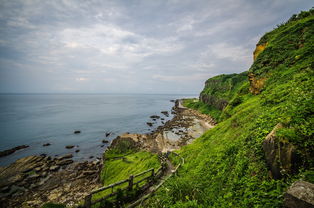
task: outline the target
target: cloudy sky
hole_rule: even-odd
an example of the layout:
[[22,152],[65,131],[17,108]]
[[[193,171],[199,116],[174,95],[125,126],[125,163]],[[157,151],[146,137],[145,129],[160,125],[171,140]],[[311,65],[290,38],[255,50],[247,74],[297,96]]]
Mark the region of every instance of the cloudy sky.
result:
[[168,1],[164,0],[145,0],[141,1],[123,0],[95,0],[91,1],[81,0],[0,0],[0,93],[177,93],[181,94],[192,93],[199,93],[204,85],[204,81],[213,76],[223,73],[241,72],[247,70],[252,63],[252,53],[258,40],[264,33],[273,29],[276,25],[285,21],[293,14],[303,10],[309,10],[313,5],[310,0],[189,0]]

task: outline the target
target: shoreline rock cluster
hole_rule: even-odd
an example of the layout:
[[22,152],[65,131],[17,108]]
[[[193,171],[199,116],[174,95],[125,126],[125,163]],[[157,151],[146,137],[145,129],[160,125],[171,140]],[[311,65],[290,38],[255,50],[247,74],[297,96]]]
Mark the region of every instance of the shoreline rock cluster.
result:
[[[210,116],[202,114],[195,110],[189,109],[182,106],[181,100],[177,100],[171,112],[174,116],[172,119],[166,122],[161,126],[157,127],[157,129],[147,134],[135,134],[125,133],[119,136],[113,140],[113,144],[118,140],[133,140],[139,148],[152,152],[165,152],[174,150],[193,141],[196,138],[200,136],[207,130],[213,127],[216,123]],[[154,115],[149,118],[156,119],[161,119],[160,116]],[[169,117],[169,114],[166,110],[161,113]],[[147,125],[151,126],[154,124],[148,121]]]
[[101,186],[99,179],[102,166],[102,161],[98,160],[91,162],[85,162],[75,163],[72,159],[72,154],[68,154],[60,157],[53,158],[46,156],[29,156],[20,159],[6,167],[1,167],[0,172],[0,207],[21,207],[25,206],[34,207],[38,207],[47,202],[62,203],[70,205],[78,204],[89,192],[96,188]]

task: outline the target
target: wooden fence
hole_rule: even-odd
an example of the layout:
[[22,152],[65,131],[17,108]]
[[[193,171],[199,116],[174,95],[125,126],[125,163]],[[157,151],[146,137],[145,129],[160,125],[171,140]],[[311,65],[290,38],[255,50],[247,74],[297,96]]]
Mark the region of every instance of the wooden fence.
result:
[[[143,191],[151,185],[156,180],[157,180],[163,176],[164,172],[167,169],[166,158],[163,156],[160,157],[161,163],[161,167],[156,170],[153,168],[144,171],[138,174],[134,175],[130,175],[129,178],[115,183],[101,188],[93,191],[88,195],[85,198],[83,207],[85,208],[89,208],[93,205],[104,201],[112,197],[116,196],[123,191],[130,191],[134,190],[135,187],[139,187],[139,189]],[[105,195],[98,199],[94,200],[92,199],[93,195],[94,195],[109,189],[111,189],[110,193]],[[125,183],[125,187],[117,190],[115,190],[115,187],[121,186]],[[149,175],[143,178],[140,177],[148,173],[150,173]],[[140,185],[143,181],[144,185]],[[142,179],[137,180],[135,179],[140,178]]]

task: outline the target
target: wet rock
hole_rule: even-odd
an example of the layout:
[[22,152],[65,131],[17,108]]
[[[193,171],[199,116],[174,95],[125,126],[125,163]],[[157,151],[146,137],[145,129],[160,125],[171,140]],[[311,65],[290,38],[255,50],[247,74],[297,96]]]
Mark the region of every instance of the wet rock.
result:
[[65,146],[66,149],[70,149],[74,148],[74,145],[69,145]]
[[155,120],[160,118],[161,117],[157,115],[154,115],[150,116],[150,118],[155,119]]
[[105,135],[107,137],[111,135],[111,132],[106,132]]
[[168,117],[169,116],[169,112],[167,111],[161,111],[161,113]]
[[58,157],[59,158],[55,158],[58,160],[62,160],[71,158],[74,156],[71,154],[66,154],[66,155]]
[[95,158],[94,157],[94,156],[90,156],[89,159]]
[[285,192],[284,199],[284,207],[289,208],[313,208],[314,206],[314,184],[308,182],[302,181],[297,181],[291,185],[286,193]]
[[104,144],[103,144],[101,145],[100,146],[100,147],[104,147]]
[[64,160],[58,161],[57,160],[56,165],[62,166],[70,164],[74,162],[73,160],[69,159],[68,160]]
[[175,103],[176,100],[171,100],[169,101]]
[[56,165],[55,165],[53,166],[52,166],[48,169],[51,171],[56,171],[61,167]]
[[27,145],[19,145],[21,146],[17,146],[13,148],[6,150],[0,152],[0,157],[2,157],[12,154],[16,151],[30,147]]
[[44,148],[46,146],[50,146],[52,144],[48,143],[43,144]]
[[149,122],[145,123],[150,127],[154,126],[153,125],[153,123]]
[[35,179],[37,179],[41,176],[38,174],[34,174],[30,175],[27,179],[29,181],[31,181]]
[[78,149],[74,151],[77,153],[81,151]]
[[75,129],[74,134],[80,134],[82,132],[80,130],[76,130]]
[[103,141],[102,139],[102,143],[109,143],[109,141],[104,139]]

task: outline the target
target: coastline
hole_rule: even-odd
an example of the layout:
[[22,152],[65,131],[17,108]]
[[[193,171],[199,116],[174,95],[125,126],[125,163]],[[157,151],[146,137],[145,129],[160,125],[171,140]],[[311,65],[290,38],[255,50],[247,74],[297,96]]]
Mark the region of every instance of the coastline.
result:
[[[93,161],[75,162],[72,159],[73,155],[70,154],[53,158],[48,156],[32,156],[21,158],[7,167],[1,167],[0,172],[0,204],[3,207],[15,207],[24,206],[39,207],[43,204],[49,202],[66,204],[68,206],[76,205],[91,191],[102,186],[99,178],[103,163],[102,159],[97,159]],[[171,113],[175,116],[150,133],[144,134],[137,134],[125,133],[115,138],[110,145],[113,145],[120,140],[132,140],[140,149],[155,153],[172,151],[190,143],[196,138],[200,136],[207,130],[216,124],[211,117],[200,113],[194,110],[183,107],[181,99],[176,101]],[[156,116],[150,116],[156,120],[161,119]],[[164,114],[169,116],[168,112]]]

